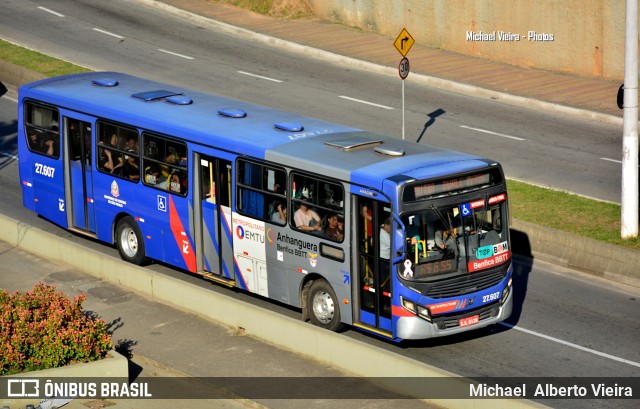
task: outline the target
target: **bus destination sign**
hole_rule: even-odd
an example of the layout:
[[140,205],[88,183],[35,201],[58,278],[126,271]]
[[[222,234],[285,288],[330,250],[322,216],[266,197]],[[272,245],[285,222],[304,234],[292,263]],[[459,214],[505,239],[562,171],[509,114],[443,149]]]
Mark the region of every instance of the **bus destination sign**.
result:
[[486,172],[482,173],[441,180],[431,181],[425,183],[421,183],[410,186],[405,190],[404,197],[405,201],[419,200],[440,195],[478,187],[491,184],[493,182],[491,173]]

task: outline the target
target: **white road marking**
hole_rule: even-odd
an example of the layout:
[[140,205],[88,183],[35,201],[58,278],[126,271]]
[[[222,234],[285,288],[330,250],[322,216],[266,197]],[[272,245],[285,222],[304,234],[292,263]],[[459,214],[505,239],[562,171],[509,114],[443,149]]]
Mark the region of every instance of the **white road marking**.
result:
[[491,131],[478,128],[471,127],[463,125],[460,125],[461,128],[472,130],[479,132],[490,134],[502,137],[520,141],[525,141],[526,139],[509,135],[499,133]]
[[177,53],[162,49],[158,49],[158,51],[175,56],[186,59],[191,60],[195,59],[194,58],[189,56]]
[[97,28],[93,28],[94,31],[111,36],[119,39],[123,39],[124,37],[117,34],[113,33]]
[[528,334],[532,335],[554,342],[577,349],[586,352],[616,361],[637,367],[640,367],[640,363],[618,357],[591,349],[562,340],[546,335],[542,334],[506,323],[501,322],[497,324],[499,324],[512,329],[524,332]]
[[14,160],[18,160],[18,157],[15,155],[14,155],[7,153],[1,153],[0,156],[7,157],[8,157]]
[[262,79],[278,83],[284,82],[281,80],[280,80],[268,77],[250,73],[249,72],[241,71],[236,71],[240,74]]
[[[624,163],[620,160],[618,160],[607,158],[601,157],[600,159],[602,160],[616,163],[620,164]],[[640,168],[640,165],[639,166]]]
[[13,102],[17,104],[18,102],[18,100],[14,98],[10,97],[6,95],[3,95],[2,97]]
[[621,164],[623,162],[620,160],[618,160],[607,158],[602,157],[599,159],[612,162]]
[[51,14],[55,15],[59,17],[65,17],[64,15],[49,9],[41,6],[38,6],[38,9],[42,10]]
[[389,110],[393,110],[395,108],[387,106],[374,103],[346,96],[341,96],[338,97],[348,100],[365,104],[385,109]]

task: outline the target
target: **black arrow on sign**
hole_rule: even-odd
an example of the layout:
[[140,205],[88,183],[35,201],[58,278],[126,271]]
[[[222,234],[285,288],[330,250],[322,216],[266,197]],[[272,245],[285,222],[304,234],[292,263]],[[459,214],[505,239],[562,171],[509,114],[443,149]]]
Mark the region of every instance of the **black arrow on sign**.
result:
[[404,49],[404,43],[410,39],[406,36],[401,40],[401,48]]

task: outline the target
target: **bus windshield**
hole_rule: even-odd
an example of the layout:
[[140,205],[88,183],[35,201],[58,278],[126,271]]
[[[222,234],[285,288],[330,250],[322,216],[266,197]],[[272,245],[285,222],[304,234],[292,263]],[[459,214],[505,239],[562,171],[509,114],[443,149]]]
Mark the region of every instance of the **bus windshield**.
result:
[[431,206],[423,211],[403,214],[402,220],[407,230],[407,259],[399,273],[405,280],[416,281],[426,281],[468,273],[491,268],[500,265],[510,259],[510,253],[505,193],[493,196],[479,198],[471,202],[462,203],[452,202],[439,207]]

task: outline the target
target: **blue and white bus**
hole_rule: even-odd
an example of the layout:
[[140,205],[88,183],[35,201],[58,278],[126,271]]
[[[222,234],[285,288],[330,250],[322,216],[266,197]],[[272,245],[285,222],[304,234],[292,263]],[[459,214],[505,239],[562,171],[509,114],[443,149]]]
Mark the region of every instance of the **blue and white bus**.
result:
[[347,324],[394,341],[444,336],[503,321],[512,313],[512,268],[508,221],[508,199],[503,171],[498,163],[479,157],[400,139],[119,73],[99,72],[50,78],[25,85],[19,89],[19,166],[24,206],[65,229],[117,246],[122,259],[139,265],[152,258],[211,280],[300,308],[304,321],[335,331]]

